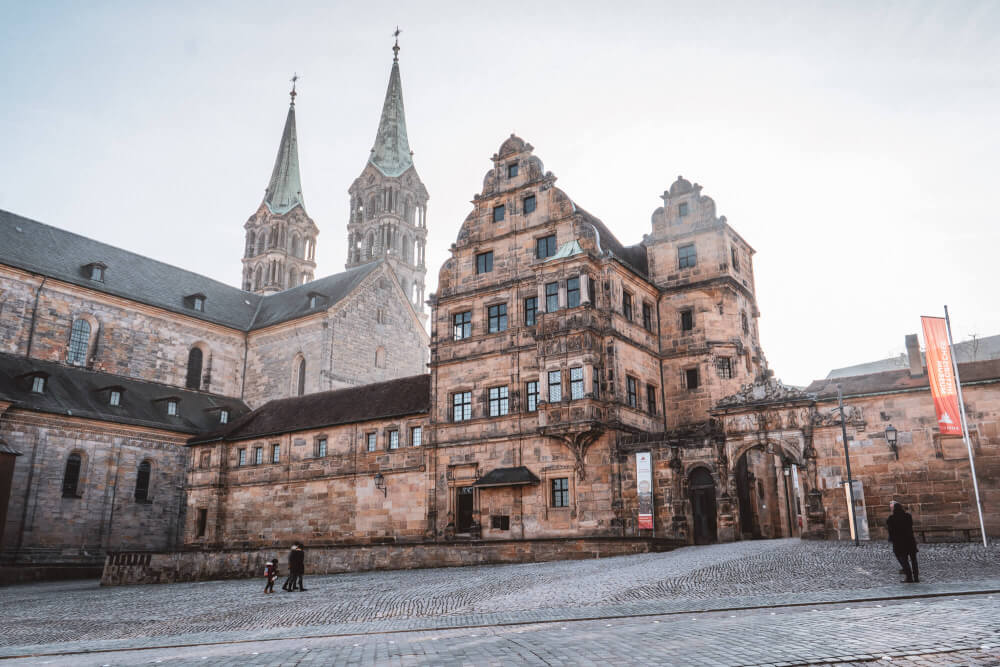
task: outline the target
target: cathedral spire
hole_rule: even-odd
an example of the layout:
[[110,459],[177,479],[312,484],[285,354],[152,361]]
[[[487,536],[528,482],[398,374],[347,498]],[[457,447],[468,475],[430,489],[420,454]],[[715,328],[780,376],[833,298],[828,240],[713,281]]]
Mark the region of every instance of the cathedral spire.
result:
[[272,213],[280,215],[292,210],[296,206],[304,206],[301,184],[298,158],[295,113],[295,98],[297,94],[295,87],[298,78],[297,73],[292,79],[293,86],[290,94],[291,100],[278,152],[269,184],[266,191],[264,201]]
[[394,34],[396,41],[393,47],[394,57],[388,86],[375,142],[369,161],[386,176],[391,177],[399,176],[413,165],[412,154],[409,147],[406,126],[398,59],[399,46],[398,42],[399,28]]

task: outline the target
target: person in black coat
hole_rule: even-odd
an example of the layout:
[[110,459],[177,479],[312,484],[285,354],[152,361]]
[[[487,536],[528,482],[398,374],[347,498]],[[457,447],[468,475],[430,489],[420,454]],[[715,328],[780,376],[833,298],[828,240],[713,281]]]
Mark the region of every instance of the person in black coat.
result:
[[300,543],[295,543],[291,548],[288,559],[289,567],[289,575],[283,585],[283,590],[291,592],[297,590],[304,591],[302,580],[304,572],[304,552]]
[[902,567],[903,572],[906,576],[905,583],[919,582],[917,559],[917,547],[913,529],[913,521],[911,516],[900,503],[892,501],[892,512],[886,523],[888,530],[889,540],[892,544],[894,554]]

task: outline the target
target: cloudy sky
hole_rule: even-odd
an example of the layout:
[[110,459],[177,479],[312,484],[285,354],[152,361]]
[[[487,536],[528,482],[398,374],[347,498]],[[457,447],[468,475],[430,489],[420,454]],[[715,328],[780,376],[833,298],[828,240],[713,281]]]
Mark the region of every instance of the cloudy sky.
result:
[[1000,334],[997,177],[1000,172],[1000,2],[951,2],[765,3],[583,2],[421,3],[343,2],[7,2],[0,9],[0,207],[239,286],[244,222],[259,204],[269,177],[287,107],[288,78],[300,73],[297,115],[306,209],[319,225],[318,275],[342,270],[346,252],[347,187],[363,168],[374,138],[391,62],[392,29],[402,27],[400,58],[410,140],[418,170],[429,191],[428,292],[499,144],[513,131],[527,139],[573,200],[604,220],[625,244],[640,242],[661,194],[679,174],[697,183],[754,249],[762,342],[772,367],[784,381],[802,385],[836,367],[899,354],[906,334],[918,331],[920,315],[952,310],[956,338]]

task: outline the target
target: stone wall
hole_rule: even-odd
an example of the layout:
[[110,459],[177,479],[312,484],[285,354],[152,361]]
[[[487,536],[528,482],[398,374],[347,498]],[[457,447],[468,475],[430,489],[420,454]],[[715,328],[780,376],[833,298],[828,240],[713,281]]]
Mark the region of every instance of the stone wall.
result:
[[[603,558],[616,556],[668,551],[682,545],[670,540],[602,538],[576,538],[563,540],[544,540],[477,542],[460,541],[436,543],[306,547],[306,576],[374,570],[407,569]],[[185,551],[169,553],[114,553],[107,556],[101,583],[106,586],[263,577],[265,563],[272,558],[280,558],[282,575],[287,574],[287,549],[269,548],[254,550]]]

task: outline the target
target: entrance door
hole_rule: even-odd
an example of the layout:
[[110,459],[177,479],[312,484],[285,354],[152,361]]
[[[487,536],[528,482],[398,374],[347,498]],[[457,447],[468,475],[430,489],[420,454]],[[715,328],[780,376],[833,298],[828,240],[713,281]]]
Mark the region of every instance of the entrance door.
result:
[[759,530],[755,529],[753,501],[755,491],[752,487],[747,458],[748,454],[744,453],[738,460],[736,468],[736,481],[739,512],[739,522],[742,539],[760,538]]
[[693,530],[695,544],[709,544],[717,541],[717,534],[715,485],[711,474],[704,468],[698,468],[692,472],[689,484],[693,516]]
[[459,487],[457,490],[456,532],[462,533],[469,532],[473,522],[473,510],[474,488],[470,486],[468,487]]

